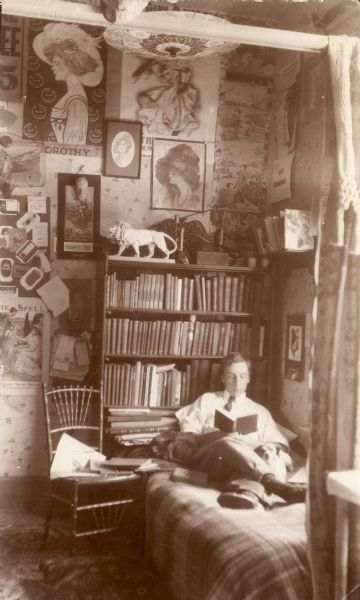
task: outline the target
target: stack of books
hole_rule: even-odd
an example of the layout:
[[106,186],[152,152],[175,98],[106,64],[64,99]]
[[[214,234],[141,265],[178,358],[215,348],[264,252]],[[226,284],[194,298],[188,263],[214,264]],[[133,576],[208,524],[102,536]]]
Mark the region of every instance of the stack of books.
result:
[[149,444],[153,438],[163,431],[174,431],[178,430],[178,422],[172,413],[157,411],[150,411],[132,410],[121,408],[108,408],[108,425],[107,432],[110,433],[115,440],[123,445],[140,445]]
[[310,211],[306,211],[293,209],[286,209],[280,212],[279,216],[266,216],[262,222],[252,221],[252,227],[258,251],[260,255],[265,255],[272,252],[277,252],[282,250],[293,251],[305,251],[314,249],[314,238],[311,233],[310,219],[311,215]]

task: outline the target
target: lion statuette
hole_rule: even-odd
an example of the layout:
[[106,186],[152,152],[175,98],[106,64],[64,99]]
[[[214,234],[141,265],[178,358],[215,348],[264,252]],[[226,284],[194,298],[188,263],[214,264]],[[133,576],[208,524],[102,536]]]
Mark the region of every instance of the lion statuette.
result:
[[[156,247],[165,254],[165,258],[169,258],[170,254],[176,251],[177,245],[174,239],[164,232],[147,229],[138,229],[132,228],[130,224],[123,221],[117,221],[109,227],[110,236],[119,243],[118,255],[121,255],[125,249],[131,246],[134,250],[136,257],[140,257],[140,247],[144,246],[148,246],[148,253],[145,258],[153,257],[154,253]],[[173,249],[169,249],[166,244],[166,239],[170,240],[173,245]]]

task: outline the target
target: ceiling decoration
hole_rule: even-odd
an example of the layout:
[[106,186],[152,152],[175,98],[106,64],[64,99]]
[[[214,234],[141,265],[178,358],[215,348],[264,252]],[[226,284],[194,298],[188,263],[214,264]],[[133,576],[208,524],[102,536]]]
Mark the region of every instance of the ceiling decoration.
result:
[[[138,54],[148,58],[177,59],[205,58],[217,54],[223,54],[231,51],[238,47],[238,43],[231,42],[215,39],[210,39],[206,37],[207,24],[222,26],[227,21],[215,16],[187,11],[150,11],[142,14],[143,29],[132,28],[131,23],[116,24],[107,28],[104,32],[104,39],[108,44],[121,51]],[[172,33],[164,33],[151,31],[157,23],[159,14],[161,14],[162,21],[167,20],[169,24],[169,30],[174,20],[183,31],[187,31],[187,26],[197,21],[204,33],[203,37],[193,37]]]

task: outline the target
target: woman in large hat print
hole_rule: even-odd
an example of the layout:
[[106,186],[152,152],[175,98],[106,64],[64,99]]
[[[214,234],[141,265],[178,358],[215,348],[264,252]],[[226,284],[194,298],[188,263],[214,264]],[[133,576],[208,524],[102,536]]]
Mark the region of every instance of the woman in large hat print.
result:
[[42,32],[35,37],[33,41],[34,51],[41,60],[51,65],[55,80],[65,82],[67,90],[65,95],[61,97],[51,110],[51,125],[58,143],[73,144],[86,144],[88,124],[88,101],[84,86],[94,87],[99,84],[103,76],[103,63],[99,52],[97,48],[99,43],[98,38],[93,37],[76,25],[63,23],[50,23],[45,26]]

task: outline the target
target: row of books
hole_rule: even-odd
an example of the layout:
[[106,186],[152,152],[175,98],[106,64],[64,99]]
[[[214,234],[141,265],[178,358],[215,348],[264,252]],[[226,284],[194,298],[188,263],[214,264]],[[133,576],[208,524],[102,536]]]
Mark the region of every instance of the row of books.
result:
[[314,238],[311,233],[311,215],[310,211],[291,209],[285,209],[275,216],[267,216],[261,221],[253,221],[253,230],[258,250],[262,256],[271,252],[277,252],[281,250],[296,251],[304,251],[314,249]]
[[197,310],[221,312],[260,312],[262,308],[263,279],[254,279],[244,274],[230,275],[223,273],[208,275],[195,274],[193,278],[189,277],[180,277],[171,273],[163,274],[141,274],[130,280],[117,280],[116,273],[105,276],[105,302],[107,308],[157,309],[174,310]]
[[190,315],[189,320],[181,320],[172,321],[162,320],[142,321],[126,318],[110,318],[106,319],[105,342],[105,354],[118,355],[154,355],[164,356],[168,355],[179,356],[223,356],[232,351],[241,352],[250,356],[264,356],[265,324],[256,327],[245,321],[233,322],[198,321],[195,315]]
[[[143,407],[156,408],[177,407],[187,404],[206,391],[216,391],[221,387],[220,378],[220,363],[207,360],[195,359],[182,370],[178,369],[173,363],[163,365],[159,365],[137,361],[133,364],[128,363],[116,364],[106,364],[104,368],[104,391],[105,403],[111,412],[113,407],[126,407],[136,408]],[[122,420],[122,427],[136,429],[143,425],[137,421],[127,423]],[[148,427],[154,427],[154,424],[149,424],[145,418]],[[117,424],[115,428],[120,428]]]

